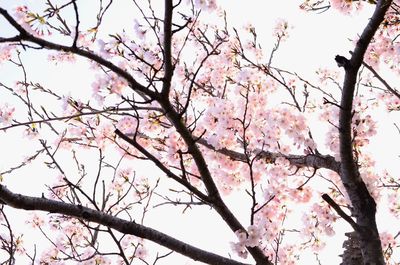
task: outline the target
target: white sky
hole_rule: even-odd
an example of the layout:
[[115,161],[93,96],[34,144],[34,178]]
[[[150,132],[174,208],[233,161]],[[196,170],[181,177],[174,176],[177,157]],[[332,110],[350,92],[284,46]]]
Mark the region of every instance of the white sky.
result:
[[[349,51],[353,49],[353,45],[347,38],[354,38],[364,27],[371,13],[371,9],[367,7],[364,11],[354,17],[340,15],[332,10],[321,14],[301,12],[298,7],[302,1],[286,0],[271,1],[257,0],[242,1],[220,0],[219,3],[227,9],[229,26],[239,27],[250,22],[255,26],[261,43],[267,52],[275,45],[272,33],[275,21],[279,18],[285,18],[293,28],[290,32],[290,38],[282,44],[275,58],[275,66],[294,71],[307,78],[313,78],[316,69],[320,67],[335,69],[334,55],[339,54],[347,56]],[[206,207],[200,207],[187,214],[181,214],[182,208],[172,208],[160,207],[149,213],[147,225],[186,241],[206,250],[214,251],[225,256],[230,252],[229,242],[235,239],[234,235],[214,212]],[[81,93],[79,89],[90,88],[90,83],[93,77],[89,72],[82,72],[82,68],[76,65],[57,67],[46,65],[46,56],[37,51],[26,57],[28,61],[37,61],[38,67],[28,72],[30,78],[34,81],[43,82],[49,87],[72,89],[74,93]],[[7,185],[14,191],[38,196],[46,190],[42,186],[45,179],[46,171],[42,175],[43,167],[20,171],[11,179],[7,179]],[[19,149],[14,146],[24,146],[29,143],[11,135],[6,136],[2,133],[0,139],[0,146],[9,146],[11,151],[6,155],[0,156],[3,162],[0,166],[0,172],[6,168],[7,161],[12,164],[21,159]],[[321,264],[340,264],[342,236],[328,243],[326,251],[320,254]],[[13,79],[15,74],[6,66],[0,64],[0,81]],[[168,259],[156,264],[196,264],[191,261],[185,263],[187,259],[178,256],[174,260]],[[235,212],[243,211],[240,206],[242,198],[236,197],[229,201]],[[9,9],[18,1],[0,0],[0,6]],[[309,258],[303,259],[300,264],[315,264],[315,258],[310,254]],[[118,18],[129,16],[129,10],[120,10]],[[30,243],[33,238],[29,238],[31,232],[26,231],[25,241]],[[23,226],[24,219],[14,220],[14,223]],[[338,228],[337,233],[350,228],[346,225]],[[124,19],[117,19],[115,23],[124,25]],[[0,20],[0,35],[3,29],[4,20]],[[240,216],[241,221],[247,221],[247,216]],[[196,229],[200,227],[210,227],[210,230]],[[27,0],[21,2],[34,3],[34,0]],[[65,75],[74,77],[65,79]],[[35,171],[35,175],[28,174]],[[1,102],[9,99],[0,99]],[[22,187],[21,182],[26,183]],[[393,150],[398,147],[394,145]]]

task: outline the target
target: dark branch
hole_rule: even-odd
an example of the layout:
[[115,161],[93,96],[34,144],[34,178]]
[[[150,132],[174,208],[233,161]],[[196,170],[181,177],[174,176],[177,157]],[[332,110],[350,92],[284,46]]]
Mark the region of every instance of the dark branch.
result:
[[196,188],[189,183],[187,179],[183,178],[180,178],[180,177],[176,175],[165,166],[155,157],[138,143],[137,143],[135,139],[129,137],[123,133],[118,129],[115,130],[116,135],[117,135],[130,144],[138,150],[145,156],[149,159],[161,170],[169,177],[171,178],[185,187],[194,194],[199,197],[202,201],[207,202],[210,200],[207,195],[204,194]]
[[34,210],[45,211],[51,213],[57,213],[97,223],[116,230],[122,233],[134,235],[154,242],[195,260],[209,264],[213,264],[217,265],[221,264],[232,265],[249,265],[244,263],[238,262],[197,248],[151,228],[132,222],[121,219],[108,214],[79,205],[70,204],[44,198],[32,197],[14,193],[9,190],[4,186],[0,184],[0,199],[6,204],[14,208],[29,210]]
[[17,35],[19,36],[17,36],[6,38],[0,37],[0,43],[15,42],[20,42],[22,40],[21,36]]
[[15,29],[19,31],[20,35],[13,38],[18,39],[21,41],[26,41],[34,43],[44,48],[52,50],[56,50],[62,52],[70,52],[81,56],[91,60],[101,65],[106,67],[112,71],[126,80],[132,88],[142,95],[145,95],[153,99],[156,95],[155,93],[144,86],[138,83],[128,72],[109,61],[94,53],[86,50],[80,49],[76,47],[72,46],[67,46],[58,44],[36,37],[28,32],[11,17],[5,9],[0,8],[0,13]]
[[400,99],[400,95],[398,91],[397,91],[388,84],[371,66],[364,62],[363,61],[363,65],[374,74],[374,75],[386,88],[386,89],[398,98]]
[[350,60],[345,69],[345,76],[341,100],[339,118],[339,137],[341,164],[340,177],[347,192],[353,208],[352,214],[356,217],[357,224],[360,228],[359,231],[361,249],[363,256],[363,260],[364,264],[385,264],[380,240],[375,218],[376,210],[376,204],[360,175],[354,156],[352,138],[352,114],[353,100],[357,79],[357,73],[363,61],[364,55],[375,33],[384,19],[385,14],[392,1],[390,0],[380,0],[377,4],[374,13],[368,23],[360,37],[353,52]]
[[79,17],[78,7],[75,0],[72,1],[73,5],[75,14],[76,23],[75,30],[75,34],[73,42],[72,47],[76,47],[77,46],[77,42],[79,35],[79,26],[80,22]]
[[351,225],[355,231],[359,230],[359,228],[358,226],[352,218],[344,212],[336,202],[327,194],[323,194],[322,197],[337,213],[340,217],[341,217]]
[[[252,152],[257,155],[258,159],[267,159],[270,163],[274,163],[277,158],[282,157],[288,160],[292,166],[295,166],[301,168],[306,167],[317,168],[323,168],[331,170],[339,174],[340,172],[340,162],[337,162],[333,156],[327,155],[316,154],[298,155],[287,155],[280,153],[275,153],[267,151],[261,150],[256,150]],[[227,156],[234,160],[245,162],[246,160],[246,155],[242,153],[227,149],[226,148],[216,149],[211,145],[207,143],[207,141],[203,139],[199,139],[197,142],[202,145],[214,151]]]
[[350,67],[350,63],[348,59],[343,56],[337,55],[335,57],[336,64],[337,62],[338,67],[342,67],[346,69],[346,68]]
[[172,37],[172,25],[173,5],[172,0],[165,0],[164,27],[164,37],[163,41],[164,57],[164,70],[165,74],[164,76],[162,92],[163,96],[168,98],[170,89],[172,76],[174,71],[172,63],[171,45]]

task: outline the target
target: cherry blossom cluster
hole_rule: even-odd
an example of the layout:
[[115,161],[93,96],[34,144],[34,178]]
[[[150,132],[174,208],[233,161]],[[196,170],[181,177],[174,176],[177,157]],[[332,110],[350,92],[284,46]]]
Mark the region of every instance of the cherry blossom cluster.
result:
[[376,130],[376,122],[373,118],[368,112],[370,108],[374,106],[368,106],[363,99],[358,97],[354,101],[354,107],[356,112],[353,118],[353,130],[355,141],[355,146],[361,147],[369,143],[370,138],[376,135],[377,131]]
[[0,44],[0,64],[1,64],[5,61],[7,61],[11,59],[12,57],[14,48],[10,45],[6,44]]
[[5,258],[7,255],[7,251],[9,256],[16,256],[25,255],[26,251],[24,245],[23,234],[18,233],[12,230],[14,228],[10,224],[10,217],[5,210],[4,207],[1,207],[0,212],[0,221],[2,224],[0,230],[1,248],[0,252]]
[[273,36],[274,35],[279,38],[279,39],[283,41],[287,40],[289,35],[288,32],[289,28],[290,28],[287,21],[284,19],[279,19],[276,23],[274,30]]
[[[385,258],[389,261],[390,261],[391,256],[393,253],[393,249],[399,246],[398,245],[396,238],[390,233],[385,231],[380,233],[380,237],[382,245],[382,249],[383,249],[385,254]],[[391,264],[395,264],[395,260],[394,263],[389,263]]]
[[397,217],[399,217],[400,215],[400,207],[399,200],[400,196],[398,188],[387,195],[390,207],[389,209],[391,213],[392,214]]
[[383,92],[379,94],[378,95],[377,99],[378,97],[379,102],[383,103],[383,105],[386,109],[386,110],[390,112],[393,111],[398,111],[400,108],[400,99],[396,96],[391,93],[385,92]]
[[15,110],[15,107],[9,106],[10,105],[6,103],[1,106],[0,107],[0,123],[4,125],[8,125],[11,124]]
[[[34,24],[32,22],[36,21],[35,16],[35,14],[29,10],[27,6],[19,6],[15,8],[14,18],[15,17],[17,22],[26,30],[32,34],[41,36],[40,35],[44,33],[41,29],[40,27],[35,29],[37,29],[37,32],[34,28]],[[40,19],[39,24],[39,25],[43,25],[45,23],[43,19]]]
[[[352,121],[353,127],[354,146],[356,150],[363,147],[369,143],[369,139],[376,134],[376,122],[369,113],[371,107],[373,106],[368,106],[362,98],[356,98],[354,104],[355,113]],[[328,132],[326,136],[326,144],[335,155],[336,159],[339,160],[339,135],[337,130],[339,117],[339,108],[335,105],[330,105],[326,104],[323,108],[325,109],[320,115],[320,120],[331,124],[329,128]]]
[[246,246],[250,247],[254,247],[259,245],[262,237],[260,228],[257,227],[253,225],[252,225],[247,228],[247,233],[243,231],[236,231],[235,233],[238,239],[237,243],[231,242],[231,246],[234,252],[238,254],[241,258],[246,258],[248,253],[247,254]]
[[[244,27],[246,38],[241,37],[242,32],[229,30],[216,24],[201,21],[196,10],[214,11],[218,8],[215,0],[186,1],[192,9],[178,23],[173,25],[174,33],[171,43],[174,73],[171,82],[171,90],[167,96],[172,108],[181,115],[179,121],[188,129],[207,162],[207,166],[219,190],[224,196],[236,191],[246,191],[253,201],[252,220],[246,231],[235,231],[238,241],[231,244],[233,251],[244,259],[248,255],[246,247],[259,247],[282,264],[293,264],[299,247],[280,243],[288,229],[284,221],[290,218],[300,203],[309,209],[303,216],[299,237],[305,242],[302,247],[318,252],[325,246],[324,237],[334,235],[333,224],[339,219],[326,204],[316,203],[314,199],[325,191],[308,183],[316,176],[316,169],[293,166],[289,158],[294,155],[306,157],[326,151],[339,161],[339,109],[335,93],[311,84],[293,73],[273,66],[273,51],[269,60],[257,41],[255,29],[251,24]],[[75,99],[70,95],[59,95],[42,89],[41,91],[57,99],[61,109],[44,110],[29,102],[27,107],[43,120],[26,125],[24,136],[32,140],[39,139],[42,135],[42,124],[53,125],[46,130],[55,134],[53,142],[42,150],[51,149],[54,153],[49,152],[50,167],[60,171],[46,196],[57,200],[76,201],[76,193],[82,192],[87,173],[76,157],[76,150],[100,152],[99,159],[98,180],[103,183],[103,208],[115,216],[122,213],[131,214],[137,205],[146,205],[151,196],[149,179],[137,176],[132,168],[121,166],[125,160],[144,159],[147,152],[164,167],[200,190],[204,189],[199,170],[185,142],[161,107],[160,99],[149,98],[131,90],[127,81],[116,74],[92,62],[92,70],[97,74],[92,84],[92,100]],[[68,36],[68,41],[76,36],[77,47],[109,61],[147,86],[150,92],[160,92],[164,76],[164,34],[159,26],[164,20],[155,17],[149,23],[146,17],[141,20],[135,19],[128,29],[115,32],[107,38],[96,40],[97,28],[64,31],[59,28],[59,33]],[[53,246],[41,256],[41,262],[62,264],[62,260],[70,256],[83,259],[82,264],[113,264],[114,260],[98,254],[99,250],[91,243],[92,235],[86,224],[69,218],[51,217],[47,220],[35,214],[28,223],[46,235],[44,228],[47,224],[59,236],[50,239]],[[382,190],[377,189],[380,178],[373,169],[375,161],[364,151],[376,133],[377,124],[372,114],[374,106],[369,104],[366,96],[375,95],[373,91],[362,91],[355,97],[352,130],[354,155],[360,168],[361,176],[374,199],[381,200]],[[368,49],[365,62],[377,70],[382,62],[399,74],[399,44],[394,39],[399,33],[395,15],[386,17],[386,22]],[[15,17],[22,26],[35,36],[44,37],[49,34],[49,15],[40,15],[23,6],[16,9]],[[143,259],[148,255],[144,240],[125,235],[118,242],[128,260]],[[337,173],[324,173],[320,175],[330,182],[329,193],[339,205],[350,205],[348,198],[341,193],[344,188]],[[56,152],[71,151],[80,179],[73,178],[56,163]],[[341,72],[322,68],[317,71],[319,84],[324,87],[332,83],[340,88]],[[346,15],[361,8],[365,1],[331,0],[330,5]],[[278,20],[273,32],[277,48],[280,42],[288,39],[290,27],[287,20]],[[5,104],[0,107],[0,123],[4,126],[12,124],[17,125],[14,106]],[[325,144],[313,139],[314,127],[309,116],[314,111],[319,118],[318,129],[327,129]],[[381,93],[376,99],[384,103],[388,110],[399,110],[400,100],[389,93]],[[49,54],[48,59],[57,63],[78,61],[73,53],[57,52]],[[398,194],[397,190],[389,195],[390,209],[395,216],[399,215]],[[13,46],[1,45],[0,63],[12,59]],[[384,249],[396,246],[396,240],[388,233],[381,233]],[[15,89],[21,101],[29,101],[27,90],[21,82]],[[117,128],[138,146],[142,147],[142,152],[114,134]],[[115,154],[122,159],[115,165],[103,161],[105,154]],[[86,196],[82,204],[89,207],[97,204],[98,197]],[[303,8],[316,8],[316,1],[305,1]],[[308,87],[323,93],[324,102],[321,95],[310,95]]]
[[355,8],[356,10],[361,8],[363,3],[361,2],[363,1],[342,0],[331,0],[330,2],[332,7],[336,9],[345,14],[350,14]]
[[[27,222],[34,228],[45,234],[47,239],[51,242],[53,246],[43,252],[40,258],[40,262],[54,263],[61,264],[62,260],[72,256],[85,263],[82,264],[114,264],[115,260],[101,254],[101,250],[96,250],[96,246],[92,245],[91,241],[92,236],[84,224],[77,220],[66,218],[62,218],[55,216],[50,216],[44,219],[43,215],[35,213]],[[116,178],[112,183],[110,188],[117,194],[122,194],[127,188],[124,183],[130,183],[133,181],[137,181],[136,190],[137,194],[136,198],[140,198],[141,194],[146,194],[145,181],[140,189],[140,181],[142,180],[135,180],[132,169],[126,168],[119,171]],[[144,259],[147,254],[147,250],[144,241],[135,237],[130,235],[126,235],[121,240],[121,247],[124,249],[125,255],[129,260],[138,259]],[[63,198],[67,197],[69,192],[65,185],[61,194],[61,188],[53,189],[53,196],[59,198]],[[123,208],[123,204],[117,204],[110,210],[113,212],[120,212]],[[53,233],[56,232],[56,237],[50,236],[48,229]],[[118,258],[118,262],[123,262],[122,258]]]
[[340,78],[341,76],[339,71],[331,69],[323,68],[319,68],[316,72],[318,76],[319,80],[320,83],[324,85],[328,84],[331,81],[335,81],[340,80]]
[[[309,238],[315,238],[316,241],[320,236],[324,235],[333,236],[335,233],[333,229],[332,225],[338,218],[336,214],[330,209],[319,203],[314,203],[311,208],[309,212],[303,214],[302,220],[304,225],[302,229],[301,235],[308,239]],[[321,248],[323,247],[322,243],[316,242],[316,248]]]

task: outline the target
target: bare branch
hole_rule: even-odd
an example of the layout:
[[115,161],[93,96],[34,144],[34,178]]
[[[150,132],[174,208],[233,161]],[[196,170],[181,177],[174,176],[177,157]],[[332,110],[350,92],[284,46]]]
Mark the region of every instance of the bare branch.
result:
[[163,45],[164,55],[164,71],[165,73],[163,83],[162,93],[164,97],[168,97],[170,89],[173,72],[172,57],[171,51],[172,31],[172,27],[173,5],[173,0],[165,0],[164,27]]
[[88,221],[97,223],[116,230],[122,233],[134,235],[154,242],[160,245],[168,248],[188,257],[205,263],[218,265],[222,264],[229,265],[247,265],[244,263],[238,262],[197,248],[151,228],[132,222],[126,221],[117,217],[79,205],[70,204],[58,201],[42,198],[21,195],[12,192],[2,185],[0,185],[0,199],[6,204],[12,207],[20,209],[45,211],[52,213],[56,213],[74,217]]
[[374,75],[386,88],[389,91],[398,98],[400,99],[400,95],[398,91],[391,87],[377,72],[374,68],[367,64],[368,63],[363,62],[363,65],[374,74]]
[[89,59],[101,65],[106,67],[125,79],[134,90],[151,98],[154,99],[156,96],[155,92],[152,91],[137,82],[128,72],[109,61],[94,53],[86,50],[80,49],[76,47],[72,46],[67,46],[58,44],[36,37],[28,32],[11,17],[5,9],[0,8],[0,13],[13,27],[19,31],[20,40],[24,41],[28,41],[36,44],[47,49],[60,51],[61,52],[70,52],[81,56]]
[[77,42],[79,35],[79,26],[80,22],[79,17],[78,7],[75,0],[72,1],[73,5],[75,14],[76,23],[75,30],[75,34],[73,42],[72,47],[77,47]]

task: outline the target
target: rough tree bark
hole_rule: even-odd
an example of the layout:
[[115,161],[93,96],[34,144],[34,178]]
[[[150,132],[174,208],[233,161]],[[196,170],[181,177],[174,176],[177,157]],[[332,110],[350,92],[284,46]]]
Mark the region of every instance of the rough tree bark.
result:
[[[360,175],[358,168],[357,162],[354,157],[352,142],[352,108],[358,70],[362,64],[364,55],[368,46],[381,23],[383,22],[385,14],[391,4],[392,0],[379,0],[376,5],[375,10],[370,20],[359,39],[350,59],[337,64],[344,67],[345,71],[345,75],[342,95],[340,107],[339,121],[340,155],[341,159],[340,176],[352,204],[352,214],[356,219],[356,231],[359,236],[362,255],[364,264],[375,265],[385,264],[380,240],[375,218],[376,210],[376,204]],[[343,58],[343,56],[337,56],[337,61]]]

